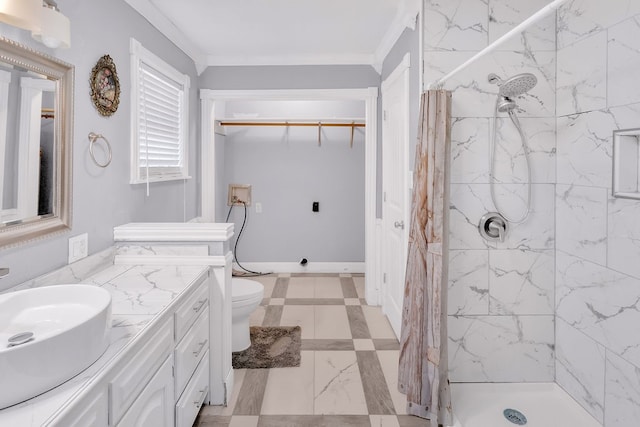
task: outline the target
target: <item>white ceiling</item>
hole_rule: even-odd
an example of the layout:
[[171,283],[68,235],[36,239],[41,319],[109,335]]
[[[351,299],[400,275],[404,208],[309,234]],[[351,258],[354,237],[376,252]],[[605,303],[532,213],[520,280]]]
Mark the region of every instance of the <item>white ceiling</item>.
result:
[[200,73],[208,65],[294,65],[317,64],[369,64],[380,70],[383,59],[406,27],[414,28],[416,16],[420,7],[420,0],[176,0],[125,0],[193,59]]

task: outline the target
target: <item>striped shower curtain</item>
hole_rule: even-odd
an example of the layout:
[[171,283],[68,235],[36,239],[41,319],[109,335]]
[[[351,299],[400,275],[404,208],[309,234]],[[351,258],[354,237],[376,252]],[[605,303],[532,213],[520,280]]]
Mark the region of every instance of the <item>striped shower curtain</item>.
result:
[[429,418],[431,427],[452,425],[451,399],[448,376],[447,327],[447,297],[449,180],[451,92],[443,90],[430,90],[422,94],[420,113],[421,120],[415,162],[408,254],[401,328],[398,389],[407,396],[407,413],[424,418]]

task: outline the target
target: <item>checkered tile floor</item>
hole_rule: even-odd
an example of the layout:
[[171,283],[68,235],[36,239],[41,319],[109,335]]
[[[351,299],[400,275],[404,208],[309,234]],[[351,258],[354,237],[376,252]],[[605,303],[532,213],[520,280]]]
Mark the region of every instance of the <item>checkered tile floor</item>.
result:
[[294,368],[236,370],[234,392],[228,407],[204,406],[194,425],[200,427],[290,427],[299,426],[312,427],[323,426],[401,427],[428,426],[428,421],[405,415],[405,397],[397,391],[398,342],[387,320],[378,307],[368,306],[364,299],[364,276],[355,274],[281,274],[254,278],[265,285],[265,299],[251,317],[251,325],[276,326],[301,326],[302,332],[301,366]]

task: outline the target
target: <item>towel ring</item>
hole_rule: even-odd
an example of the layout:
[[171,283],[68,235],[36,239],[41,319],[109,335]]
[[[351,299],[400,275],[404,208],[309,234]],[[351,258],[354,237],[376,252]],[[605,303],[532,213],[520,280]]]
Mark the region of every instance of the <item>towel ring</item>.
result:
[[[110,164],[112,160],[112,150],[111,146],[109,142],[103,135],[94,133],[95,132],[91,132],[87,135],[90,142],[90,146],[89,150],[91,158],[96,165],[102,168],[106,168]],[[96,159],[93,150],[94,145],[98,139],[103,139],[105,143],[108,150],[108,160],[103,164],[99,163]]]

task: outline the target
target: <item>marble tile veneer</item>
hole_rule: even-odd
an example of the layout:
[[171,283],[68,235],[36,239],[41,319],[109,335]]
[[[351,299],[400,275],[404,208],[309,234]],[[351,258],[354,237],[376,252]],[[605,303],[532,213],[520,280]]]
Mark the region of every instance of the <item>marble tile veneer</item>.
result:
[[553,315],[547,316],[449,316],[449,358],[450,380],[454,382],[542,382],[554,380],[554,326]]
[[563,251],[604,266],[607,258],[607,210],[608,190],[604,188],[557,184],[556,189],[556,248]]
[[637,332],[636,325],[640,324],[640,289],[637,279],[577,257],[558,251],[556,255],[556,315],[574,328],[637,366],[640,366],[640,336]]

